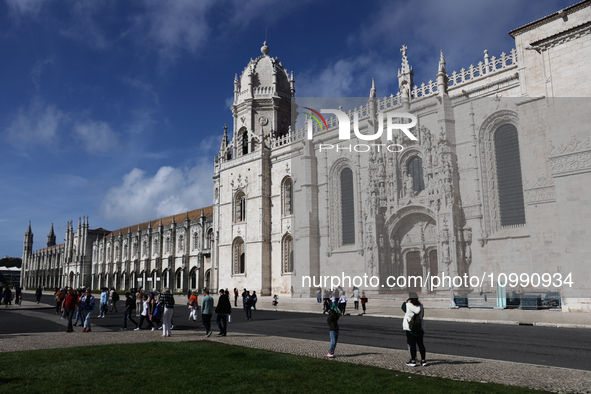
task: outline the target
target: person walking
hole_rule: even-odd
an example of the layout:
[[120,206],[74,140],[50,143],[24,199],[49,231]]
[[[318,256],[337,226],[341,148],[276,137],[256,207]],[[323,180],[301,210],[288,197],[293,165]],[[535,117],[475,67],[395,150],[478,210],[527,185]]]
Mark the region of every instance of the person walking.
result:
[[106,312],[108,299],[108,293],[107,288],[103,288],[101,292],[100,304],[100,308],[98,317],[100,318],[104,318],[106,316]]
[[359,310],[359,289],[356,287],[354,287],[353,294],[354,308],[355,310]]
[[140,316],[140,322],[138,326],[139,327],[136,327],[135,331],[140,331],[144,321],[145,320],[147,320],[148,328],[151,328],[152,331],[156,330],[155,329],[149,317],[150,313],[150,302],[148,301],[148,297],[145,293],[143,296],[142,309]]
[[331,342],[327,356],[327,357],[331,358],[335,358],[334,351],[335,351],[339,335],[339,329],[338,320],[340,316],[336,303],[333,303],[328,313],[327,322],[329,326],[330,336]]
[[252,301],[250,293],[250,291],[246,291],[243,298],[243,306],[246,313],[246,321],[250,321],[252,317],[252,310],[251,312],[252,305]]
[[15,294],[15,305],[20,306],[21,306],[22,302],[22,291],[19,285],[16,285]]
[[193,292],[189,298],[188,304],[189,312],[189,321],[197,321],[198,319],[198,300],[197,291]]
[[73,288],[70,287],[67,294],[64,299],[62,305],[62,309],[64,310],[66,317],[68,321],[67,324],[67,328],[66,332],[68,333],[73,332],[73,325],[72,320],[76,309],[77,301],[77,297],[74,292]]
[[158,329],[162,328],[162,320],[161,322],[163,308],[162,304],[158,302],[155,298],[153,293],[150,293],[149,297],[150,307],[150,319],[155,326],[156,327],[158,327]]
[[366,295],[364,290],[360,299],[362,307],[363,313],[364,315],[366,312],[366,305],[368,301],[368,297],[367,299]]
[[116,290],[113,288],[111,299],[111,313],[115,312],[118,313],[118,310],[116,304],[119,301],[120,297]]
[[5,305],[5,309],[6,308],[11,304],[12,298],[12,293],[9,287],[10,286],[6,286],[3,293],[3,301]]
[[138,324],[132,317],[132,313],[136,308],[136,301],[132,298],[130,293],[126,292],[125,294],[126,300],[124,312],[124,319],[122,331],[127,329],[127,320],[129,320],[133,323],[135,324],[136,328],[138,328]]
[[417,366],[416,359],[416,348],[418,345],[421,356],[421,360],[420,365],[427,366],[426,357],[426,351],[423,343],[424,331],[424,325],[423,321],[424,313],[424,308],[418,299],[418,295],[414,292],[410,292],[408,297],[401,307],[401,308],[405,314],[403,320],[403,329],[405,330],[407,341],[407,345],[410,355],[410,360],[405,364],[408,366],[413,367]]
[[253,291],[253,293],[251,297],[252,305],[254,310],[256,311],[256,304],[258,300],[258,298],[256,294],[256,291]]
[[174,311],[175,301],[173,296],[168,288],[165,288],[163,293],[161,295],[160,300],[163,304],[164,307],[163,318],[162,317],[163,322],[162,326],[163,328],[163,332],[162,337],[169,337],[172,326],[172,318]]
[[212,333],[211,328],[211,320],[213,311],[214,299],[209,295],[209,291],[205,289],[203,292],[203,297],[201,307],[202,320],[206,331],[206,337],[210,337]]
[[322,291],[320,287],[319,287],[317,291],[317,303],[321,303],[322,301]]
[[85,296],[81,299],[80,308],[83,314],[84,324],[83,332],[91,332],[91,324],[90,320],[91,314],[94,309],[96,305],[95,299],[92,295],[90,289],[86,289]]
[[276,293],[273,297],[272,304],[273,306],[277,306],[278,304],[278,296]]
[[37,304],[39,304],[41,299],[42,293],[42,288],[39,286],[36,291],[35,293],[36,299]]
[[56,314],[60,314],[61,306],[65,293],[63,289],[64,288],[57,290],[55,295],[56,307]]
[[342,315],[344,316],[346,311],[346,307],[348,299],[346,296],[344,291],[340,294],[342,294],[339,300],[339,310],[340,310]]
[[[219,290],[219,296],[218,303],[215,309],[215,313],[217,314],[217,324],[220,330],[219,336],[226,336],[227,332],[228,316],[231,315],[231,304],[229,299],[223,290]],[[236,299],[237,297],[237,290],[236,292]]]
[[76,294],[76,301],[77,299],[76,306],[76,318],[74,322],[73,326],[77,326],[78,322],[79,320],[81,324],[82,325],[84,321],[83,316],[80,309],[81,299],[82,295],[82,291],[81,290],[77,290],[75,294]]
[[237,288],[234,288],[234,295],[235,307],[237,307],[238,292]]

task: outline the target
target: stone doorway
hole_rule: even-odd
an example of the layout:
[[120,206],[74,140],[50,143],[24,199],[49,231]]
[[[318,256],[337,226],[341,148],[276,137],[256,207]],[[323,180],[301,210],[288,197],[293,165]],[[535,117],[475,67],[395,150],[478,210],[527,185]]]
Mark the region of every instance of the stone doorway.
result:
[[407,287],[409,291],[421,292],[421,281],[415,280],[411,280],[408,278],[417,276],[419,277],[423,277],[423,269],[421,263],[421,257],[419,251],[415,251],[411,252],[408,252],[406,256],[407,274],[407,281],[408,279]]

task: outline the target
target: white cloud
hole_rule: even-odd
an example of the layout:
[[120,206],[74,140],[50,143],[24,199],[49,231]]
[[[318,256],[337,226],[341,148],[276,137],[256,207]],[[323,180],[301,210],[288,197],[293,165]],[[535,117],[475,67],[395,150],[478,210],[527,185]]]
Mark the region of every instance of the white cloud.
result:
[[16,18],[20,18],[22,16],[31,16],[35,17],[38,16],[46,0],[6,0],[10,14]]
[[397,82],[397,75],[389,63],[368,53],[354,58],[342,59],[332,62],[321,68],[316,67],[305,71],[296,76],[296,87],[300,97],[368,97],[371,87],[371,79],[374,78],[379,89],[383,92],[388,91],[388,87]]
[[155,0],[144,1],[145,13],[136,17],[135,22],[136,38],[141,41],[146,41],[149,46],[153,45],[163,59],[173,62],[183,50],[193,53],[207,40],[209,32],[209,26],[206,19],[206,14],[216,2],[212,0],[203,0],[199,1],[189,0],[179,0],[172,2],[163,2]]
[[145,171],[135,168],[123,177],[122,185],[111,188],[106,194],[101,205],[101,213],[106,219],[113,220],[123,226],[184,212],[212,204],[212,182],[213,168],[210,158],[203,158],[194,167],[176,168],[168,166],[163,166],[152,176],[148,176]]
[[73,128],[73,135],[82,143],[85,150],[89,153],[105,153],[117,148],[119,138],[118,134],[112,131],[110,126],[108,123],[101,121],[88,121],[76,123]]
[[34,98],[28,108],[19,107],[15,117],[6,130],[6,136],[9,142],[13,144],[18,149],[23,150],[36,145],[55,145],[57,142],[58,130],[60,126],[66,119],[64,113],[54,106],[44,102],[38,98]]

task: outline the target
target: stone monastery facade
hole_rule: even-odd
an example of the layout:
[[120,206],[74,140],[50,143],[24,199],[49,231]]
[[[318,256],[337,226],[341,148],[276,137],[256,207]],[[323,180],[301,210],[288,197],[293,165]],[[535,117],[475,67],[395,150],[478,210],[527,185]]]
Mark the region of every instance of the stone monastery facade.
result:
[[[485,52],[480,63],[449,73],[442,51],[433,81],[415,85],[410,49],[403,45],[401,66],[398,70],[399,91],[378,99],[379,80],[368,84],[369,96],[366,103],[346,112],[351,124],[356,118],[361,135],[384,134],[375,141],[365,141],[351,133],[351,140],[339,140],[339,119],[326,117],[326,126],[313,125],[313,140],[308,140],[308,129],[296,130],[296,120],[304,112],[295,95],[295,78],[276,58],[270,57],[267,44],[234,80],[231,137],[226,127],[214,165],[214,202],[203,214],[183,214],[107,233],[78,226],[85,246],[72,249],[71,241],[32,253],[32,234],[25,235],[22,276],[27,286],[45,283],[45,273],[59,271],[54,280],[79,285],[156,288],[158,283],[176,290],[201,287],[256,290],[260,295],[316,293],[301,283],[304,276],[377,276],[381,286],[360,286],[376,296],[386,291],[416,291],[449,298],[450,286],[385,284],[389,276],[483,276],[492,273],[562,274],[565,279],[569,272],[575,286],[548,286],[521,283],[513,289],[523,292],[560,291],[563,310],[591,310],[590,245],[586,236],[591,228],[591,134],[589,112],[591,81],[591,1],[586,0],[509,32],[516,46],[499,55]],[[413,114],[418,122],[410,130],[416,141],[397,131],[386,141],[387,118],[406,123],[400,113]],[[453,285],[455,291],[497,291],[494,283]],[[350,149],[366,143],[403,145],[403,151]],[[564,113],[576,114],[565,121]],[[191,243],[197,233],[198,247]]]

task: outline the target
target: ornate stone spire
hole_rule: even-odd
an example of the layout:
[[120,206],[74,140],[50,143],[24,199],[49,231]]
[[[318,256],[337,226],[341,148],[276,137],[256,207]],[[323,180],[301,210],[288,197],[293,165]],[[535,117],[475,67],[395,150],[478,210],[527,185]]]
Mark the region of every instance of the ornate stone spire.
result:
[[440,96],[446,96],[448,88],[448,78],[446,72],[446,64],[443,53],[443,49],[440,52],[440,59],[438,67],[437,81],[438,87],[438,91]]
[[373,77],[372,80],[372,87],[370,91],[370,98],[375,98],[376,96],[376,92],[375,81]]
[[409,65],[407,56],[406,51],[409,48],[405,45],[403,45],[400,51],[402,52],[402,67],[398,71],[399,87],[401,91],[408,94],[414,85],[413,79],[414,73],[412,67]]

